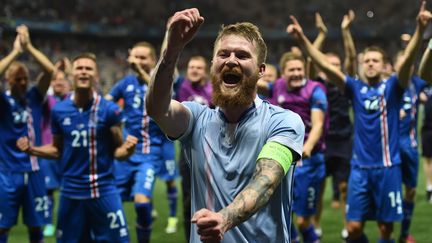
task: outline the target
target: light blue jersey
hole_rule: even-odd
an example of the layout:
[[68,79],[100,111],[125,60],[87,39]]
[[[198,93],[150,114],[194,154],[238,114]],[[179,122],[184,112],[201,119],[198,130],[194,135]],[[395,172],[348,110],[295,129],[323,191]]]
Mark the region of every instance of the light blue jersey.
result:
[[[183,102],[190,112],[189,126],[180,139],[183,144],[186,159],[191,168],[192,214],[202,208],[206,208],[213,211],[218,211],[230,204],[234,199],[250,182],[256,167],[256,162],[258,155],[265,144],[272,141],[282,144],[291,149],[294,159],[299,159],[302,152],[304,133],[304,126],[300,117],[293,112],[271,105],[266,101],[256,98],[252,107],[245,112],[238,123],[228,123],[224,115],[219,108],[212,109],[194,102]],[[248,220],[225,233],[223,242],[290,242],[291,212],[293,176],[293,165],[266,205]],[[200,242],[195,223],[191,229],[191,242]]]

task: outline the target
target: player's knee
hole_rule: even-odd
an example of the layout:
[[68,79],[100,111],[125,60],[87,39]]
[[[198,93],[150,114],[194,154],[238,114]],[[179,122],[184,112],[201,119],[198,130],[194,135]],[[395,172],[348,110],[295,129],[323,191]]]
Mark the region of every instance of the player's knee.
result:
[[170,181],[166,181],[167,188],[168,187],[172,187],[170,188],[175,187],[176,187],[176,183],[175,180],[168,180]]
[[381,238],[386,239],[390,239],[391,235],[393,231],[393,223],[390,223],[378,222],[378,227],[380,232]]
[[151,198],[143,194],[135,194],[134,198],[134,202],[137,203],[147,203],[151,202]]
[[297,219],[297,224],[300,229],[304,229],[308,228],[311,223],[311,221],[310,217],[308,217],[298,216]]
[[363,224],[360,222],[356,222],[350,221],[349,223],[348,221],[347,228],[350,240],[351,239],[356,239],[360,237],[363,233]]

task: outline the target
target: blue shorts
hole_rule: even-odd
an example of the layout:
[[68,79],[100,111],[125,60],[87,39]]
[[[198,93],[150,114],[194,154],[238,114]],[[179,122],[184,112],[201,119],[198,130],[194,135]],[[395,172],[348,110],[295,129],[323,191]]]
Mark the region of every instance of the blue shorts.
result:
[[297,216],[311,216],[315,214],[322,181],[325,177],[325,170],[324,155],[321,153],[315,153],[315,154],[299,163],[297,165],[294,172],[294,191],[293,210]]
[[153,191],[156,179],[156,175],[160,173],[162,165],[161,161],[158,156],[151,154],[138,154],[136,153],[130,157],[127,161],[114,161],[115,167],[114,173],[115,177],[116,185],[120,193],[122,200],[127,201],[133,200],[134,194],[141,194],[151,198]]
[[178,177],[179,173],[179,172],[175,159],[175,151],[174,142],[170,141],[171,140],[166,139],[163,144],[162,147],[162,152],[161,150],[163,161],[163,165],[159,174],[158,173],[159,178],[165,181],[169,181],[174,180]]
[[400,146],[400,153],[402,164],[401,162],[402,176],[402,181],[407,187],[414,188],[417,186],[417,182],[419,163],[419,154],[417,149],[410,146]]
[[54,160],[50,160],[41,158],[39,161],[41,166],[41,170],[43,173],[45,177],[46,188],[49,190],[59,189],[60,187],[60,175],[58,165],[58,161]]
[[403,214],[402,208],[401,171],[401,167],[397,164],[396,166],[380,168],[367,169],[359,168],[356,166],[352,166],[348,186],[346,215],[347,221],[354,221],[363,222],[367,220],[376,220],[380,222],[393,222],[402,220]]
[[43,175],[40,171],[32,172],[20,172],[0,171],[0,228],[10,228],[17,223],[18,214],[21,206],[23,207],[23,221],[27,226],[34,227],[43,226],[47,221],[49,215],[48,206],[48,198],[46,195],[46,189]]
[[60,243],[64,242],[68,243],[93,242],[129,242],[129,236],[127,224],[120,197],[118,194],[111,194],[95,199],[73,199],[62,196],[60,198],[58,218],[57,229],[57,242]]

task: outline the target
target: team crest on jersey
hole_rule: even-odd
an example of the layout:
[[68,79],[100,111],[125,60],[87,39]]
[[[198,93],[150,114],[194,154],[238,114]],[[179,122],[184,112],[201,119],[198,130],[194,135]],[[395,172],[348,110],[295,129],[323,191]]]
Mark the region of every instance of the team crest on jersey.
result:
[[134,86],[131,84],[129,84],[126,89],[126,92],[130,92],[134,90]]
[[70,117],[67,117],[63,120],[62,125],[67,126],[71,125],[71,121]]

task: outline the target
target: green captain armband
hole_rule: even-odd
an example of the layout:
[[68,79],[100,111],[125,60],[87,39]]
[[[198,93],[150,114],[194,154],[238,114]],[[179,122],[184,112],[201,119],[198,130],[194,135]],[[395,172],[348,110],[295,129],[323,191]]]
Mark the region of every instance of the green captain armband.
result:
[[293,156],[291,150],[285,146],[280,144],[276,142],[271,141],[271,142],[266,143],[258,156],[257,160],[264,158],[267,159],[271,159],[276,161],[281,165],[283,169],[285,174],[288,172],[290,166],[293,161]]

